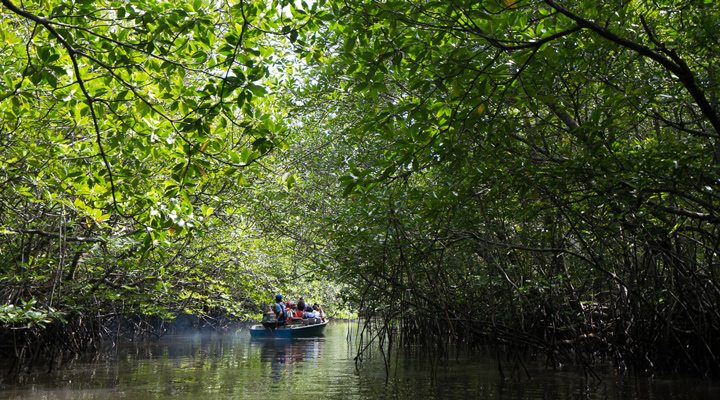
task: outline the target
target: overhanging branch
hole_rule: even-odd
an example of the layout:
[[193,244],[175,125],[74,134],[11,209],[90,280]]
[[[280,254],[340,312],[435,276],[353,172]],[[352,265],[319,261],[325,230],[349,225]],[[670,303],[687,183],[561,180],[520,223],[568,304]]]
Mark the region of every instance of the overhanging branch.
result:
[[[560,5],[556,1],[550,0],[544,2],[557,11],[576,22],[580,27],[588,29],[594,32],[605,39],[613,43],[631,50],[658,63],[665,69],[678,77],[685,88],[692,97],[702,113],[707,119],[713,127],[716,133],[720,134],[720,118],[706,97],[702,89],[698,85],[692,71],[684,60],[674,50],[666,50],[668,57],[644,45],[619,36],[608,29],[595,23],[595,22],[585,19]],[[652,41],[658,40],[651,36]],[[717,159],[720,154],[716,154]]]
[[61,238],[67,242],[77,242],[100,243],[106,243],[106,240],[102,238],[92,237],[71,236],[67,236],[63,234],[52,232],[45,231],[37,229],[19,229],[17,230],[7,230],[3,233],[12,234],[33,234],[48,237],[57,238]]
[[78,55],[84,54],[73,47],[52,25],[50,21],[45,18],[31,13],[18,7],[9,0],[0,0],[2,4],[14,13],[22,17],[38,23],[48,30],[51,35],[56,38],[61,45],[67,52],[71,60],[75,77],[80,88],[87,102],[92,119],[97,143],[101,157],[108,174],[114,210],[120,215],[127,218],[128,216],[123,213],[120,209],[116,199],[116,189],[111,166],[107,158],[102,141],[100,129],[94,106],[95,98],[91,96],[85,85],[77,60]]

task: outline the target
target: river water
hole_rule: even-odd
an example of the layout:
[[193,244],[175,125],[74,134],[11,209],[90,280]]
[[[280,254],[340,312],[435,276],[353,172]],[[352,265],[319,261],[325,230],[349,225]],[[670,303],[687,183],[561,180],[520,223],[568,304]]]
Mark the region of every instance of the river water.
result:
[[334,322],[329,324],[323,338],[296,340],[251,340],[246,327],[230,333],[192,333],[169,335],[150,343],[127,343],[92,361],[75,361],[56,371],[40,371],[14,379],[0,376],[0,399],[271,399],[461,399],[552,400],[588,399],[619,400],[720,399],[720,383],[688,379],[637,378],[606,371],[593,378],[573,369],[547,370],[542,365],[526,364],[527,372],[512,368],[512,363],[504,362],[504,380],[499,373],[497,361],[489,357],[474,357],[464,354],[454,355],[450,360],[434,365],[407,355],[391,359],[390,373],[386,376],[385,364],[377,351],[357,368],[354,360],[356,345],[349,339],[357,329],[357,323]]

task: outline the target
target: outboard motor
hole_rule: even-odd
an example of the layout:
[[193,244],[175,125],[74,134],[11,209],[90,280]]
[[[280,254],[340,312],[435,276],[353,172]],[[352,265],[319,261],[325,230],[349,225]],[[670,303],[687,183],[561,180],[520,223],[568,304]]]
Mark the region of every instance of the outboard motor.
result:
[[273,312],[269,312],[264,314],[261,322],[263,326],[267,329],[275,329],[277,326],[277,320],[275,315]]

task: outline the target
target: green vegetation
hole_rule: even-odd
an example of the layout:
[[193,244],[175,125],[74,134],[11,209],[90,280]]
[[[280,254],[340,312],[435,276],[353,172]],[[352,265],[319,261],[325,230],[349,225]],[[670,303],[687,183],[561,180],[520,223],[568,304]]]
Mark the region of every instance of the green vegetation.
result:
[[[180,3],[173,1],[3,1],[0,16],[0,132],[0,254],[1,341],[1,356],[28,358],[56,353],[36,344],[52,336],[48,345],[76,351],[95,346],[97,337],[109,334],[108,326],[127,319],[169,319],[182,312],[207,318],[221,316],[245,318],[258,314],[276,290],[304,290],[302,280],[292,278],[304,272],[308,262],[293,255],[294,242],[281,236],[263,233],[264,209],[275,205],[261,203],[260,196],[277,185],[271,154],[288,148],[285,116],[277,107],[276,86],[283,83],[270,72],[282,68],[281,40],[289,42],[296,34],[292,24],[303,25],[303,18],[287,18],[264,1],[229,4],[206,1]],[[330,289],[313,294],[333,293]]]
[[[441,1],[405,0],[172,2],[154,1],[3,1],[0,11],[0,141],[0,299],[1,336],[24,337],[20,343],[32,353],[40,337],[103,336],[110,323],[122,318],[165,319],[178,314],[245,317],[258,313],[273,292],[310,295],[334,307],[356,309],[394,342],[443,350],[438,338],[542,354],[550,361],[611,362],[622,368],[712,375],[720,373],[720,265],[718,261],[720,210],[720,61],[716,47],[720,30],[720,4],[714,1]],[[18,346],[0,351],[18,356]]]

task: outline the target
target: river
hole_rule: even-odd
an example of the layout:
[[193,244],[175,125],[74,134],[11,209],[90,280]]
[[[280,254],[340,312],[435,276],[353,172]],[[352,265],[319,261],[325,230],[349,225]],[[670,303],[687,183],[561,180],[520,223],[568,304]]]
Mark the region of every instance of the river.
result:
[[720,383],[690,379],[665,379],[624,376],[608,370],[598,374],[599,378],[589,377],[575,369],[548,370],[539,364],[526,363],[527,372],[517,369],[513,372],[512,363],[504,363],[505,380],[501,378],[496,361],[489,357],[471,357],[465,354],[455,355],[449,360],[434,366],[408,355],[394,357],[387,380],[384,364],[378,352],[357,369],[354,359],[356,346],[349,339],[358,326],[354,323],[336,322],[329,324],[323,338],[290,341],[282,340],[251,340],[246,327],[230,333],[187,333],[166,336],[157,341],[125,344],[92,361],[75,361],[55,371],[37,371],[12,380],[6,376],[0,377],[0,399],[269,399],[444,399],[569,400],[573,399],[612,400],[627,399],[650,400],[688,399],[699,400],[720,399]]

